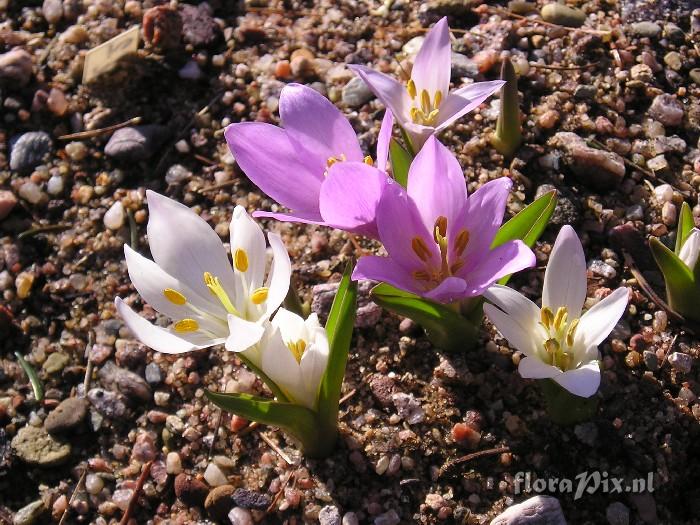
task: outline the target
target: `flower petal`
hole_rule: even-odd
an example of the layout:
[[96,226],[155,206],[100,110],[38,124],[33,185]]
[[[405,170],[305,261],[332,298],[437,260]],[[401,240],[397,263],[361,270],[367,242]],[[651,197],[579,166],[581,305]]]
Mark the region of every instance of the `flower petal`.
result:
[[581,316],[577,331],[577,346],[581,345],[586,348],[593,346],[598,346],[602,341],[606,339],[626,310],[629,298],[629,289],[622,287],[617,289],[587,311]]
[[[488,251],[495,235],[502,223],[508,197],[512,184],[510,179],[502,177],[485,184],[470,196],[469,195],[463,226],[469,232],[469,240],[463,256],[466,261],[463,271],[465,274],[480,264],[480,262]],[[455,253],[450,253],[452,261],[455,257]]]
[[420,49],[415,58],[411,74],[411,78],[415,83],[418,94],[424,89],[433,97],[437,91],[441,91],[443,97],[448,94],[451,70],[451,48],[449,27],[447,21],[447,17],[442,17],[428,33]]
[[376,223],[376,210],[384,188],[388,182],[388,178],[385,172],[361,162],[341,162],[333,165],[329,170],[328,175],[321,188],[320,201],[320,210],[325,222],[339,229],[375,238],[379,236]]
[[244,207],[239,205],[235,207],[230,227],[230,236],[231,252],[235,260],[235,255],[239,249],[245,254],[248,264],[245,272],[242,272],[234,266],[234,272],[237,278],[242,280],[244,286],[236,291],[236,302],[245,301],[252,291],[262,286],[266,265],[266,245],[264,233],[259,225],[249,216]]
[[698,260],[700,253],[700,230],[693,228],[680,250],[679,257],[686,265],[693,272]]
[[580,240],[571,226],[565,225],[561,229],[554,244],[545,272],[542,301],[543,307],[549,307],[555,312],[560,307],[567,307],[569,319],[579,317],[586,297],[587,289],[587,274],[585,257]]
[[371,256],[365,256],[360,258],[352,274],[352,280],[373,280],[387,283],[397,288],[413,293],[417,293],[421,290],[417,287],[417,283],[409,273],[389,257]]
[[225,290],[232,294],[235,290],[234,274],[225,249],[219,237],[207,222],[187,207],[173,200],[149,190],[146,192],[150,216],[147,227],[148,238],[151,252],[156,263],[166,272],[202,295],[208,294],[203,278],[205,272],[209,272],[219,278]]
[[467,284],[463,279],[456,277],[447,277],[437,286],[431,290],[420,294],[424,297],[445,304],[454,302],[462,299],[466,297],[467,288]]
[[253,322],[245,320],[233,315],[228,315],[228,323],[230,334],[225,342],[225,347],[227,351],[236,352],[243,352],[259,342],[263,336],[264,332],[264,326],[260,323]]
[[364,157],[354,130],[343,114],[325,97],[312,88],[293,83],[284,87],[281,93],[279,104],[280,117],[290,141],[300,156],[316,163],[320,174],[324,173],[327,159],[334,157],[340,159],[343,154],[348,161],[362,161]]
[[407,194],[416,204],[425,226],[428,231],[433,232],[437,218],[443,216],[447,218],[448,229],[452,226],[457,226],[461,228],[460,221],[461,212],[467,204],[467,191],[465,179],[462,169],[454,155],[432,135],[426,142],[411,164],[408,175]]
[[273,233],[268,233],[268,238],[273,254],[273,263],[267,281],[268,293],[265,312],[263,318],[268,319],[272,314],[283,302],[289,290],[292,268],[288,252],[279,234]]
[[132,310],[121,298],[117,297],[115,301],[116,310],[129,329],[139,341],[158,352],[173,354],[178,354],[200,349],[222,343],[224,339],[210,338],[200,332],[176,335],[169,330],[152,324]]
[[521,377],[529,379],[538,379],[553,378],[555,379],[564,374],[561,370],[555,366],[546,364],[538,358],[529,356],[520,360],[518,368],[518,371]]
[[225,137],[236,161],[248,178],[266,194],[282,205],[300,214],[318,214],[318,195],[325,168],[325,160],[320,157],[301,157],[298,148],[290,141],[286,131],[270,124],[250,122],[230,124],[225,131]]
[[512,347],[532,357],[537,355],[536,348],[536,343],[533,337],[533,334],[528,325],[521,323],[519,319],[504,312],[495,306],[487,303],[483,306],[485,314]]
[[532,326],[537,325],[540,319],[540,308],[524,295],[509,287],[497,284],[494,284],[485,291],[483,295],[485,299],[492,303],[507,314],[512,317],[526,330]]
[[309,224],[326,225],[323,220],[319,211],[307,214],[303,213],[295,213],[289,214],[285,213],[258,211],[252,213],[253,218],[271,218],[282,221],[291,222],[296,222]]
[[285,394],[296,401],[300,392],[303,392],[303,387],[299,365],[284,340],[279,328],[271,325],[266,332],[263,341],[261,351],[261,369]]
[[597,391],[600,385],[601,375],[599,365],[596,360],[576,369],[567,371],[553,378],[559,384],[571,393],[578,396],[586,398],[593,396]]
[[502,87],[505,82],[500,80],[495,81],[481,82],[471,84],[453,91],[444,99],[439,108],[437,130],[443,129],[467,113],[472,111],[482,104],[486,98]]
[[467,296],[479,296],[486,289],[497,280],[505,276],[535,265],[536,259],[532,250],[520,240],[505,243],[488,252],[479,265],[471,272],[464,274],[460,271],[459,275],[465,279],[468,285]]
[[410,121],[408,110],[410,106],[410,100],[405,87],[390,76],[384,74],[361,65],[348,65],[348,67],[360,77],[402,125],[405,121]]
[[390,142],[392,137],[394,118],[391,110],[387,108],[385,111],[383,119],[380,128],[377,142],[376,153],[376,167],[382,171],[386,171],[388,162]]

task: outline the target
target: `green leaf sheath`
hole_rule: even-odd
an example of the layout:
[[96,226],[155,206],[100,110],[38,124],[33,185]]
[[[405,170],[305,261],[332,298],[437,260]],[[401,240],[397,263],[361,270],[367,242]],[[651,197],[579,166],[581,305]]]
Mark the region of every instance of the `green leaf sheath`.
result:
[[399,184],[405,188],[407,187],[408,173],[412,159],[410,153],[399,144],[399,142],[392,138],[390,142],[389,152],[391,163],[393,177]]
[[694,220],[691,209],[687,202],[683,202],[681,208],[676,237],[675,252],[679,256],[682,247],[690,234],[694,226]]
[[495,133],[491,137],[491,142],[495,149],[505,157],[512,157],[519,147],[522,141],[517,80],[517,75],[513,66],[509,59],[504,59],[502,63],[501,75],[501,79],[507,82],[501,89],[501,100],[500,110]]
[[700,289],[693,274],[677,255],[656,238],[652,237],[649,242],[650,249],[664,277],[666,286],[667,302],[672,309],[687,318],[696,321],[700,321]]

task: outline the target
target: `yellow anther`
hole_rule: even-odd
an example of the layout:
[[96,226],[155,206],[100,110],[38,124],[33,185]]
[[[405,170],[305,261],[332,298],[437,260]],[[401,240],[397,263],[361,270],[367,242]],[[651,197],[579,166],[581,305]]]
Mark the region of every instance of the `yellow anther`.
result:
[[560,344],[556,339],[550,338],[544,342],[544,347],[547,353],[553,358],[560,349]]
[[420,271],[413,271],[412,275],[415,280],[422,281],[430,281],[430,277],[428,273],[426,271],[418,270]]
[[453,263],[450,267],[450,271],[452,275],[456,274],[464,265],[464,260],[460,259]]
[[163,289],[163,294],[167,300],[174,304],[179,306],[184,305],[187,301],[185,296],[179,292],[175,290],[170,288]]
[[424,114],[428,114],[429,113],[431,109],[430,104],[430,96],[427,90],[423,89],[421,92],[420,97],[420,103],[421,109]]
[[424,117],[424,120],[426,124],[431,125],[435,122],[439,113],[439,109],[434,109],[426,116],[428,117]]
[[441,236],[439,237],[445,238],[447,234],[447,217],[443,216],[439,216],[435,223],[435,232],[436,236]]
[[443,97],[442,91],[441,90],[437,90],[434,95],[433,109],[434,107],[437,112],[437,108],[439,107]]
[[299,364],[306,348],[306,342],[301,339],[295,342],[288,341],[287,346],[297,361]]
[[455,242],[455,252],[459,257],[463,254],[469,242],[470,236],[469,232],[465,228],[458,233]]
[[559,307],[555,315],[553,324],[556,331],[558,332],[563,329],[566,325],[568,316],[568,311],[566,307]]
[[246,272],[249,266],[249,262],[247,254],[245,250],[239,248],[235,250],[233,259],[234,263],[234,267],[241,272]]
[[411,120],[415,123],[419,123],[419,121],[422,121],[421,114],[422,114],[421,110],[416,107],[411,107],[410,110],[410,114]]
[[268,298],[269,288],[265,287],[261,287],[254,290],[250,297],[252,302],[257,305],[261,304]]
[[[220,282],[219,278],[214,276],[210,272],[205,272],[203,276],[205,285],[213,295],[217,297],[228,313],[238,316],[240,316]],[[237,250],[236,253],[240,251],[244,254],[246,253],[241,250]],[[245,261],[247,269],[247,255]]]
[[173,326],[176,331],[181,333],[186,332],[192,332],[198,330],[199,326],[196,320],[188,318],[176,322]]
[[363,160],[366,165],[373,166],[374,164],[374,162],[371,156],[367,155],[368,156],[365,156]]
[[411,99],[415,98],[417,94],[415,83],[413,79],[409,79],[407,83],[406,88]]
[[425,241],[420,237],[415,236],[412,240],[412,248],[415,254],[423,261],[428,261],[431,257],[431,253]]
[[329,168],[333,165],[338,162],[343,162],[347,160],[347,158],[345,154],[341,154],[341,155],[337,157],[333,156],[329,157],[326,162],[328,168]]
[[543,307],[541,310],[541,322],[544,327],[548,329],[552,326],[554,319],[554,315],[552,311],[549,307]]
[[579,317],[578,319],[573,320],[569,326],[567,332],[566,339],[566,343],[568,347],[572,347],[574,343],[576,331],[580,321]]

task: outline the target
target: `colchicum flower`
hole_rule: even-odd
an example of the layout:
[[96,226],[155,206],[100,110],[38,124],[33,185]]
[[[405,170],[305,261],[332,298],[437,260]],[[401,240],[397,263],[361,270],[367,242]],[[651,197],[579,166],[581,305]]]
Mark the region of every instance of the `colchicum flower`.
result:
[[485,314],[512,346],[526,355],[519,363],[518,370],[523,378],[552,379],[572,394],[585,398],[593,396],[598,389],[600,382],[599,354],[598,346],[610,333],[624,313],[628,302],[628,289],[622,286],[581,315],[587,292],[586,261],[581,244],[573,229],[567,225],[562,228],[553,247],[545,273],[541,308],[515,290],[496,284],[484,293],[485,298],[493,304],[484,304]]
[[324,206],[332,209],[335,203],[324,204],[324,187],[331,168],[348,162],[375,165],[371,158],[364,155],[352,126],[339,110],[328,100],[313,89],[299,84],[289,84],[282,89],[279,105],[280,118],[284,128],[265,123],[249,122],[231,124],[226,128],[225,135],[228,145],[242,170],[261,190],[282,205],[290,209],[290,213],[255,212],[254,217],[270,217],[281,220],[326,225],[364,235],[375,236],[374,208],[388,177],[385,172],[393,119],[390,112],[386,112],[379,135],[376,166],[374,170],[347,171],[344,176],[349,179],[345,182],[352,191],[343,197],[347,200],[357,200],[364,203],[371,203],[365,216],[346,219],[336,212],[330,222],[323,214]]
[[468,198],[464,175],[456,158],[435,137],[430,137],[410,166],[406,191],[394,182],[386,186],[377,209],[377,224],[380,237],[389,257],[369,256],[360,259],[353,274],[353,279],[369,279],[382,281],[401,289],[441,303],[448,303],[480,295],[497,279],[536,264],[534,253],[521,241],[509,241],[491,251],[490,247],[502,221],[508,195],[512,184],[509,179],[503,178],[487,183]]
[[446,17],[443,17],[428,33],[414,61],[411,77],[405,85],[384,74],[361,65],[349,65],[362,79],[391,112],[411,138],[413,150],[417,152],[429,137],[447,126],[465,114],[473,110],[505,83],[501,80],[475,83],[449,92],[449,87],[451,72],[451,52],[450,35]]
[[683,263],[687,266],[690,272],[694,272],[700,255],[700,230],[696,228],[693,228],[683,244],[679,253],[679,257]]
[[313,313],[305,320],[301,317],[281,307],[273,318],[260,344],[261,370],[295,403],[316,411],[319,387],[327,366],[329,354],[329,344],[325,329],[319,323],[317,315]]
[[235,208],[230,228],[233,268],[220,238],[205,221],[186,206],[149,190],[147,199],[150,216],[146,230],[154,262],[140,255],[128,246],[124,246],[129,275],[134,286],[144,300],[160,313],[172,319],[173,323],[167,329],[154,325],[134,312],[120,297],[115,299],[117,311],[134,335],[145,344],[157,351],[176,354],[224,343],[227,350],[240,352],[256,345],[263,336],[265,324],[284,299],[290,285],[291,265],[288,254],[279,235],[268,233],[274,261],[265,281],[266,244],[263,232],[240,205]]

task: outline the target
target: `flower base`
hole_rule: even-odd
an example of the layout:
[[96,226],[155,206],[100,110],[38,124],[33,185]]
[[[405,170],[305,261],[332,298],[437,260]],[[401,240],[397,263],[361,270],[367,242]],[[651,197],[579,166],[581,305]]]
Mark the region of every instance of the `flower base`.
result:
[[574,395],[562,387],[554,381],[550,379],[543,379],[538,381],[546,402],[546,406],[548,414],[552,421],[561,425],[571,425],[589,420],[596,414],[599,402],[597,395],[586,398]]

